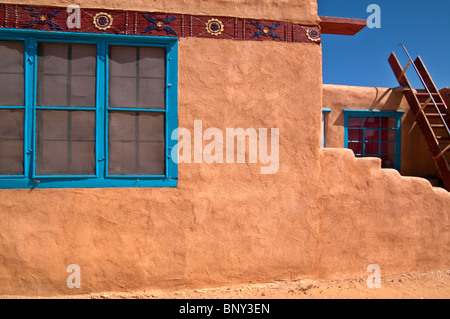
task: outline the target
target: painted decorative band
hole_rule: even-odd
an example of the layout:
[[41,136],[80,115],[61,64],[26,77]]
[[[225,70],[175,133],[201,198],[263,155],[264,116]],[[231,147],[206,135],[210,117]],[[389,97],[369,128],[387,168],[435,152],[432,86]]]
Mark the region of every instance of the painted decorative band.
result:
[[98,9],[80,9],[80,24],[76,27],[68,28],[67,18],[72,14],[66,8],[0,4],[0,28],[25,29],[87,33],[103,33],[129,35],[136,35],[182,37],[195,37],[255,41],[277,41],[320,44],[321,34],[319,26],[307,26],[285,22],[281,22],[265,20],[256,20],[228,17],[172,14],[173,13],[160,13],[129,11],[121,11]]

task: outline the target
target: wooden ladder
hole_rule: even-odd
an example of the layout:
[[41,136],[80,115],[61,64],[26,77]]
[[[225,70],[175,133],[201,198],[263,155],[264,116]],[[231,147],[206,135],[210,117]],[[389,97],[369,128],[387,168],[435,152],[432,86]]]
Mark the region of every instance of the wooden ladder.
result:
[[[391,67],[402,89],[411,109],[415,115],[415,119],[424,136],[439,171],[442,180],[447,190],[450,191],[450,125],[450,114],[449,109],[432,79],[420,56],[414,62],[405,47],[402,45],[409,58],[408,64],[403,68],[394,52],[392,52],[388,60]],[[405,73],[410,65],[413,65],[425,89],[421,91],[414,90]]]

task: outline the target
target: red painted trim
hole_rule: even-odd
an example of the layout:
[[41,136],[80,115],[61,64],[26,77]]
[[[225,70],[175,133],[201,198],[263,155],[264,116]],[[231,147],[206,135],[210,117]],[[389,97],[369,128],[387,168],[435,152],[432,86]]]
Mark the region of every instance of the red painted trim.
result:
[[323,34],[351,35],[352,36],[356,34],[364,28],[366,27],[368,21],[361,19],[342,18],[336,17],[326,17],[320,16],[322,21],[320,24],[321,30]]
[[[192,37],[255,41],[277,41],[303,43],[313,43],[320,44],[321,36],[320,26],[307,26],[285,22],[251,19],[245,19],[234,17],[209,16],[180,14],[96,9],[81,9],[81,29],[68,29],[66,21],[69,14],[64,7],[50,7],[0,4],[0,28],[26,29],[88,33],[103,33],[129,35],[163,36],[178,37]],[[101,30],[94,24],[95,16],[100,13],[104,13],[112,17],[112,22],[109,28]],[[51,22],[45,23],[45,15],[40,23],[38,13],[50,14],[59,11],[61,12],[50,17]],[[223,31],[220,31],[220,24],[213,24],[208,33],[207,25],[209,20],[218,20],[223,26]],[[143,15],[153,18],[159,24],[157,25]],[[167,19],[177,16],[176,18],[166,23]],[[167,27],[174,32],[168,32]],[[26,10],[31,7],[34,11]],[[152,25],[156,27],[149,29]],[[260,26],[259,29],[254,23]],[[102,23],[106,23],[103,18]]]

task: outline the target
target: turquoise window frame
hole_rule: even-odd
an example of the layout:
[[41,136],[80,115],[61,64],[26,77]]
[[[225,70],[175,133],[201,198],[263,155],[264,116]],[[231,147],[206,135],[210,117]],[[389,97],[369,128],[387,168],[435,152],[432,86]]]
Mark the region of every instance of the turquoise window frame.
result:
[[[344,120],[345,132],[344,136],[345,142],[345,148],[349,148],[347,143],[351,142],[348,138],[349,134],[348,119],[351,117],[369,117],[373,118],[378,117],[390,117],[395,118],[396,127],[394,129],[390,129],[395,131],[395,164],[394,168],[400,172],[401,170],[401,119],[405,112],[403,111],[389,111],[367,110],[343,110],[344,116]],[[365,153],[365,140],[363,143],[363,153],[359,155],[363,157],[368,157]],[[379,156],[383,155],[380,150]],[[371,130],[377,130],[376,128],[371,128]],[[377,129],[381,131],[382,127]],[[366,130],[364,127],[362,130]],[[360,140],[355,142],[361,142]],[[372,157],[374,156],[372,155],[369,156]]]
[[[178,178],[178,165],[171,157],[172,152],[176,153],[177,139],[172,139],[172,133],[178,126],[178,37],[154,37],[130,35],[96,34],[9,29],[0,29],[0,40],[24,41],[24,53],[25,101],[24,106],[0,106],[0,109],[24,109],[24,175],[0,175],[0,189],[43,188],[95,188],[118,187],[176,187]],[[148,47],[157,47],[164,48],[166,53],[166,102],[165,109],[159,110],[145,109],[146,112],[165,113],[165,175],[107,175],[107,130],[108,110],[140,111],[140,109],[128,108],[121,109],[108,107],[108,48],[112,45]],[[78,175],[57,175],[45,176],[37,175],[35,171],[35,125],[36,113],[37,109],[68,110],[85,110],[95,111],[96,117],[96,171],[95,175],[82,176]],[[45,107],[36,107],[37,63],[37,42],[51,42],[97,44],[97,57],[96,104],[95,108]]]
[[327,114],[331,113],[331,109],[329,108],[323,108],[322,111],[322,134],[323,144],[323,148],[326,148],[326,126],[327,120],[326,122],[327,116]]

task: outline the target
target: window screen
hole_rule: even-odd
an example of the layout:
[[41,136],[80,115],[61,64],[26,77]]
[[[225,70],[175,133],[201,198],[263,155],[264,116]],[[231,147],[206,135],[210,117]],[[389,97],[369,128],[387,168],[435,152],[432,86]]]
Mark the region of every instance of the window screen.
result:
[[[23,42],[13,41],[0,41],[0,175],[24,175],[24,112],[25,108],[24,93],[24,46]],[[7,107],[15,107],[14,109]]]
[[5,41],[0,41],[0,106],[23,106],[24,104],[24,46],[23,42]]
[[123,46],[110,46],[109,93],[109,106],[119,108],[136,108],[165,109],[165,50],[161,48],[129,47]]
[[24,173],[23,163],[24,149],[24,144],[23,140],[24,136],[24,110],[18,110],[0,109],[0,175],[23,175]]
[[109,159],[108,163],[109,169],[109,174],[114,175],[165,175],[165,151],[164,114],[157,114],[150,112],[109,112],[109,133],[108,137]]
[[36,172],[39,175],[95,175],[95,117],[93,112],[87,111],[58,111],[38,110],[36,113],[36,133],[37,137]]
[[[108,124],[108,175],[165,175],[165,113],[156,110],[165,110],[165,50],[158,48],[110,46],[109,75],[109,101]],[[117,108],[127,108],[131,111],[113,110]]]
[[[36,175],[95,175],[95,126],[96,76],[96,45],[39,43],[38,47],[37,104],[39,108],[36,112]],[[80,106],[84,109],[77,110]]]
[[91,107],[95,106],[96,92],[96,46],[92,45],[68,44],[40,43],[38,47],[38,75],[37,106],[81,107]]

